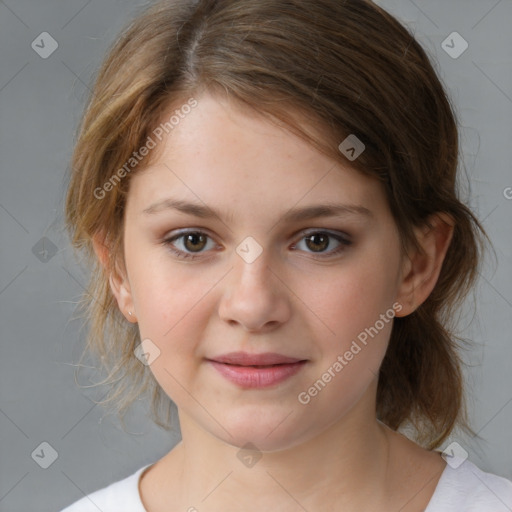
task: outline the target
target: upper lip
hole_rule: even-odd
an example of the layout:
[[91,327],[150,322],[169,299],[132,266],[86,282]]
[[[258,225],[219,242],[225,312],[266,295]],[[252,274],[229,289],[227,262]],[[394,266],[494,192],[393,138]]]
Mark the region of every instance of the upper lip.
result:
[[269,352],[258,354],[252,354],[240,351],[238,352],[231,352],[209,359],[218,362],[244,366],[267,365],[279,364],[294,363],[302,361],[301,359],[286,356],[281,354]]

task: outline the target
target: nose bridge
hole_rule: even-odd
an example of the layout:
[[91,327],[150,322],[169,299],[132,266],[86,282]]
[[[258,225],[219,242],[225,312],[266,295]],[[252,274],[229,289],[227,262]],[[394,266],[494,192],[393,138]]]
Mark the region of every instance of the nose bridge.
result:
[[241,267],[246,272],[261,272],[268,264],[270,253],[269,248],[265,248],[252,236],[247,236],[235,247],[235,251],[238,258],[235,257],[236,265]]
[[252,237],[247,237],[236,247],[235,266],[235,279],[238,285],[258,286],[263,284],[267,286],[271,285],[270,280],[271,270],[270,272],[271,256],[271,252],[269,248],[265,248],[261,245]]
[[274,325],[278,322],[283,322],[289,314],[289,310],[286,299],[275,278],[272,266],[271,250],[263,247],[254,239],[245,239],[236,248],[236,253],[234,259],[234,267],[226,286],[219,310],[221,318],[229,322],[239,324],[250,330],[257,330],[266,325]]

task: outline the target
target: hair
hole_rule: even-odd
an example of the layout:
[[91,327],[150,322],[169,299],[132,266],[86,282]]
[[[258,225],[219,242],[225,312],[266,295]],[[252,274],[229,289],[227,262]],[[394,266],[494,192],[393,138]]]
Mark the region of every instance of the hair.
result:
[[[124,271],[123,238],[125,206],[131,175],[144,170],[157,152],[151,152],[140,165],[128,170],[126,164],[147,142],[173,106],[184,104],[203,93],[226,96],[236,104],[288,130],[339,163],[348,164],[337,145],[352,133],[366,146],[362,154],[349,164],[358,171],[381,181],[399,233],[402,255],[412,248],[422,251],[412,229],[430,224],[433,215],[443,211],[454,220],[453,236],[432,294],[411,314],[395,319],[378,380],[376,417],[394,430],[406,425],[413,426],[417,442],[431,449],[439,446],[456,426],[472,433],[467,420],[460,348],[468,341],[458,336],[451,320],[475,284],[487,234],[470,209],[460,200],[457,169],[459,165],[458,131],[454,109],[426,53],[408,29],[383,9],[367,0],[164,0],[145,7],[120,35],[100,68],[80,126],[73,157],[66,206],[66,221],[75,249],[83,251],[91,267],[91,278],[82,305],[90,322],[86,351],[98,355],[108,375],[100,384],[109,384],[109,398],[102,403],[113,402],[120,415],[144,392],[151,393],[152,420],[168,431],[172,404],[147,367],[133,355],[139,341],[138,328],[123,317],[109,287],[109,274]],[[105,266],[94,256],[92,237],[100,237],[111,253]],[[114,171],[125,168],[119,179],[113,182]]]

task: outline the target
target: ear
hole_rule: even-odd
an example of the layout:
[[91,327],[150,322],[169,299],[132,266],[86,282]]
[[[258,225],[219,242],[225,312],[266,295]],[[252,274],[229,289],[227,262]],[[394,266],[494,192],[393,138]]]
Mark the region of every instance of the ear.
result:
[[109,284],[121,312],[129,322],[133,323],[137,322],[130,285],[125,270],[120,270],[117,264],[111,265],[111,256],[109,247],[105,244],[105,237],[101,234],[93,235],[92,242],[94,251],[100,263],[109,275]]
[[420,306],[428,297],[434,288],[439,276],[445,256],[452,238],[455,223],[450,215],[440,212],[430,216],[424,226],[415,229],[415,234],[423,252],[415,250],[413,254],[404,257],[397,300],[402,305],[402,309],[395,316],[407,316]]

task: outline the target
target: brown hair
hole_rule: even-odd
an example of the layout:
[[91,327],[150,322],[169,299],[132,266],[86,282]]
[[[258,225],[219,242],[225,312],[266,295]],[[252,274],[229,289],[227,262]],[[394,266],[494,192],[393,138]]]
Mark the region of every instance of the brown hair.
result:
[[[469,208],[461,202],[456,181],[458,162],[458,134],[454,111],[429,58],[410,32],[386,11],[367,0],[168,0],[156,2],[137,16],[110,51],[99,72],[80,129],[74,154],[66,208],[67,221],[75,248],[84,249],[94,267],[85,302],[91,322],[87,349],[98,355],[108,372],[109,398],[121,413],[144,392],[151,391],[153,420],[167,430],[172,404],[149,371],[132,353],[139,342],[137,327],[125,321],[109,288],[108,275],[123,266],[122,244],[124,207],[131,174],[141,171],[156,153],[150,154],[139,167],[124,173],[100,200],[96,192],[142,147],[169,108],[202,93],[221,94],[285,127],[333,159],[348,163],[337,147],[349,134],[355,134],[367,149],[351,164],[356,169],[382,181],[400,236],[403,254],[412,246],[418,247],[412,227],[424,225],[435,212],[447,212],[455,222],[454,233],[435,288],[425,302],[410,315],[394,319],[390,343],[380,370],[377,397],[377,417],[394,430],[408,423],[414,427],[417,441],[431,449],[440,445],[457,425],[469,432],[465,407],[459,341],[451,324],[455,312],[473,286],[478,273],[485,232]],[[91,238],[100,232],[112,253],[108,268],[103,268],[93,254]]]

